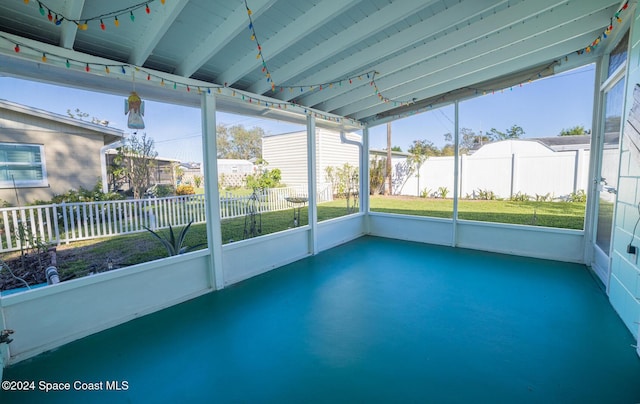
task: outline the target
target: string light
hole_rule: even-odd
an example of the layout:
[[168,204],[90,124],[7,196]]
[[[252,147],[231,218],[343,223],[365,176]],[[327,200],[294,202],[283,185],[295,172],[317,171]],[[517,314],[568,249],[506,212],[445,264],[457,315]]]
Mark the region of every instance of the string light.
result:
[[[81,60],[64,57],[58,54],[48,52],[33,46],[16,43],[0,33],[0,39],[15,44],[14,51],[20,52],[25,48],[40,54],[43,61],[48,61],[52,56],[65,64],[66,68],[71,68],[73,63],[84,67],[84,69],[87,73],[91,73],[92,69],[99,67],[103,69],[106,74],[110,74],[112,67],[119,68],[123,75],[127,75],[127,68],[137,71],[141,71],[147,74],[147,80],[156,79],[160,86],[165,86],[166,82],[164,78],[137,66],[126,64],[113,64],[91,63]],[[273,109],[287,109],[292,106],[304,107],[294,102],[278,102],[264,101],[264,105]],[[230,89],[230,95],[233,97],[240,97],[243,101],[259,105],[263,105],[263,101],[248,96],[234,89]],[[212,84],[211,86],[197,86],[199,95],[205,90],[210,95],[213,88],[220,94],[222,94],[222,89],[228,87],[228,82],[224,86]],[[184,86],[187,92],[191,92],[191,85],[174,81],[169,81],[173,83],[173,88],[177,89],[178,85]],[[315,114],[315,116],[323,119],[339,121],[338,118],[322,115]],[[354,124],[360,124],[357,120],[346,120]],[[304,112],[307,113],[306,107]],[[300,91],[304,91],[302,87]]]
[[[100,21],[100,27],[102,30],[106,30],[103,20],[113,17],[115,26],[118,27],[119,23],[118,17],[128,14],[132,22],[135,20],[134,11],[144,7],[146,14],[151,14],[150,4],[157,0],[146,0],[144,1],[125,8],[106,12],[99,15],[93,16],[82,20],[70,18],[65,15],[61,12],[50,8],[39,1],[38,6],[39,12],[42,16],[46,16],[49,21],[54,23],[59,26],[62,24],[63,20],[66,20],[77,25],[78,29],[85,30],[88,28],[88,22],[93,21]],[[161,5],[165,5],[165,0],[160,0]],[[29,0],[24,0],[24,4],[29,4]]]
[[606,39],[611,33],[614,28],[613,23],[614,18],[619,25],[623,21],[620,15],[623,11],[627,10],[629,1],[627,0],[623,5],[614,15],[610,20],[609,24],[601,34],[589,45],[576,51],[577,54],[580,55],[594,51],[596,47],[600,44],[601,40]]
[[42,57],[41,59],[43,63],[46,63],[47,61],[47,57],[45,53],[44,54],[43,52]]
[[248,5],[247,0],[244,0],[246,11],[249,19],[249,23],[248,27],[251,33],[250,38],[251,40],[256,42],[257,50],[256,59],[262,61],[262,71],[265,73],[266,81],[271,84],[271,90],[275,92],[276,86],[271,77],[270,72],[268,68],[262,52],[262,48],[259,41],[258,36],[256,33],[252,17],[252,12]]

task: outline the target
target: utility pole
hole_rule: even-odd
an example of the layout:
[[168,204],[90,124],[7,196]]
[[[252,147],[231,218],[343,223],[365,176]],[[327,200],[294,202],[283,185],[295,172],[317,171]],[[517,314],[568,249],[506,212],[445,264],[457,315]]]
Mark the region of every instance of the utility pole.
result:
[[391,147],[392,149],[391,142],[391,124],[390,121],[387,125],[387,154],[386,167],[387,185],[385,195],[392,195],[392,158]]

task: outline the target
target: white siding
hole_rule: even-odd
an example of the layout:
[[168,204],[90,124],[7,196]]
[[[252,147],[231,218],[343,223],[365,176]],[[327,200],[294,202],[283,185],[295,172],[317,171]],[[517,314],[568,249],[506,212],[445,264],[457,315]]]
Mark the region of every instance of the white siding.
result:
[[[622,138],[620,161],[620,175],[618,187],[615,222],[614,226],[611,271],[609,286],[609,296],[611,303],[629,329],[637,339],[640,334],[640,268],[636,255],[626,253],[627,245],[631,242],[635,247],[640,247],[640,238],[634,224],[639,220],[637,207],[640,202],[640,160],[637,153],[633,152],[634,146],[630,141],[627,132],[631,133],[629,127],[625,126],[625,134]],[[627,60],[629,64],[627,82],[625,118],[629,119],[629,111],[634,103],[634,89],[640,79],[640,66],[639,62],[640,50],[640,27],[639,12],[636,8],[636,15],[632,23],[630,43],[632,47]],[[640,345],[636,350],[640,356]]]
[[282,182],[288,186],[303,185],[307,183],[307,160],[306,156],[307,150],[307,139],[306,132],[296,132],[285,134],[263,137],[262,158],[268,162],[268,169],[279,168],[282,173]]
[[[282,172],[282,182],[288,186],[306,185],[307,181],[306,140],[306,131],[263,137],[263,158],[269,163],[268,168],[280,168]],[[355,167],[359,167],[359,148],[354,145],[342,143],[340,133],[317,128],[316,144],[317,154],[316,174],[319,192],[330,186],[327,181],[326,174],[327,167],[342,167],[346,162]],[[354,134],[346,134],[348,140],[361,141],[361,136]]]

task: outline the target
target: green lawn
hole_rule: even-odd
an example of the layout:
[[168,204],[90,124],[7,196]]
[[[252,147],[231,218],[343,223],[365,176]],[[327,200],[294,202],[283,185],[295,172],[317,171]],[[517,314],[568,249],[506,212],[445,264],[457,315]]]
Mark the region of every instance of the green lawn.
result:
[[[109,260],[117,268],[155,260],[167,256],[166,249],[150,234],[145,232],[134,234],[72,243],[58,247],[58,266],[63,280],[83,276],[91,272],[101,272],[106,270]],[[459,200],[459,219],[574,229],[583,229],[585,203],[549,202],[515,202],[509,201]],[[453,201],[446,199],[429,199],[413,197],[396,197],[374,196],[370,198],[371,211],[378,212],[446,218],[452,218]],[[293,227],[293,209],[262,214],[261,229],[260,236],[288,229]],[[221,220],[222,239],[224,244],[244,239],[245,217]],[[346,215],[346,200],[336,200],[318,205],[318,220],[322,221]],[[190,228],[185,245],[191,246],[205,243],[201,248],[205,248],[207,239],[205,224],[195,224]],[[15,260],[16,252],[2,256],[15,271],[20,260]],[[306,206],[300,210],[301,226],[308,224],[308,210]]]
[[[586,202],[538,202],[532,201],[520,202],[505,200],[459,200],[458,205],[458,219],[553,227],[572,229],[583,229]],[[412,197],[399,197],[371,196],[370,201],[371,211],[435,217],[452,218],[453,212],[453,200],[447,199],[432,199]]]

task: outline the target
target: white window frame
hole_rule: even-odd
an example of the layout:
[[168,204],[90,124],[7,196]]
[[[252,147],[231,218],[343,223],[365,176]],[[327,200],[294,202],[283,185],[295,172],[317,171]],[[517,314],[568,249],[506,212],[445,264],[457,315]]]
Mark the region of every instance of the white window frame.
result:
[[12,188],[16,187],[17,188],[42,187],[48,187],[49,185],[45,159],[44,146],[38,144],[20,143],[0,142],[0,148],[4,146],[20,146],[37,147],[40,154],[40,163],[30,163],[8,162],[0,161],[0,170],[6,164],[32,166],[40,166],[42,171],[42,180],[16,180],[14,186],[14,181],[10,180],[6,181],[4,180],[0,180],[0,189]]

